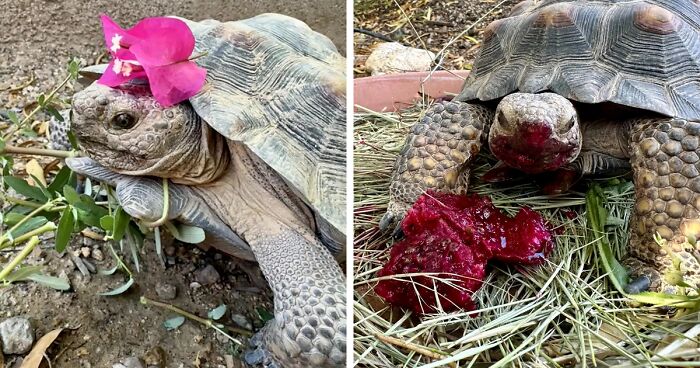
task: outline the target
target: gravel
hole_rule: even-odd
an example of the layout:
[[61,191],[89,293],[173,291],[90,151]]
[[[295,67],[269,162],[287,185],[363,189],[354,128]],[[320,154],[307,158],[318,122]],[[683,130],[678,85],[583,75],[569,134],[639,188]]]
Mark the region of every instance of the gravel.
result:
[[29,320],[23,317],[15,317],[4,320],[0,324],[0,339],[2,342],[2,350],[4,354],[26,354],[31,348],[34,341],[34,333]]

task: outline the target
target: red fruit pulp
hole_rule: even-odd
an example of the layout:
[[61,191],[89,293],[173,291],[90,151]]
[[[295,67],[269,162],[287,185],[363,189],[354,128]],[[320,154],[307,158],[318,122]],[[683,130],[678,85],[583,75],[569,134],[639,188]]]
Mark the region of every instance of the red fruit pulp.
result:
[[489,147],[493,154],[509,166],[530,174],[534,174],[557,169],[568,162],[576,151],[576,146],[569,143],[564,143],[553,134],[551,127],[545,124],[531,123],[533,124],[524,124],[518,129],[517,134],[509,135],[495,135],[489,139]]
[[536,212],[527,208],[522,208],[514,218],[509,217],[493,206],[489,198],[476,195],[463,196],[428,192],[420,198],[408,213],[402,224],[405,238],[393,246],[389,260],[379,272],[378,276],[385,276],[418,273],[436,273],[430,276],[407,276],[379,281],[374,291],[392,304],[408,308],[419,314],[431,313],[438,310],[449,311],[461,309],[472,310],[476,307],[470,296],[482,285],[487,263],[490,259],[519,264],[539,264],[552,249],[553,238],[543,218]]

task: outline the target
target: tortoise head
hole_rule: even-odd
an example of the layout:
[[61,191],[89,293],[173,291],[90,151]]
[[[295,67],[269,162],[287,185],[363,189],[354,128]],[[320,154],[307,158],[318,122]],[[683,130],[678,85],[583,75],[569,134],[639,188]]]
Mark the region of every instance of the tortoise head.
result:
[[147,85],[129,84],[114,89],[94,82],[88,87],[74,95],[72,101],[72,129],[86,154],[106,168],[119,173],[141,176],[145,175],[169,178],[176,182],[186,184],[199,184],[213,181],[221,175],[229,163],[225,140],[201,120],[187,101],[170,107],[163,107],[152,96]]
[[513,93],[503,98],[497,108],[495,118],[489,134],[489,146],[494,155],[508,165],[529,174],[533,174],[555,170],[575,160],[580,152],[582,144],[582,136],[576,111],[570,101],[559,95],[552,93],[531,94],[527,93]]

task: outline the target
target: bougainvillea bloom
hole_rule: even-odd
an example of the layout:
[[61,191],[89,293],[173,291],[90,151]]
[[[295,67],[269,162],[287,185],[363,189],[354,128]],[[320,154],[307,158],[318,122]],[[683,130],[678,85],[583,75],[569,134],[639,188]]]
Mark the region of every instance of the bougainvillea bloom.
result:
[[475,305],[470,295],[482,286],[488,260],[530,265],[541,263],[552,248],[553,238],[544,219],[536,212],[527,208],[521,209],[515,217],[511,218],[495,208],[488,198],[476,195],[462,196],[429,192],[417,201],[404,219],[402,226],[405,238],[393,246],[388,263],[379,271],[378,276],[402,275],[420,273],[430,273],[425,276],[405,276],[379,281],[374,291],[392,304],[408,308],[419,314],[431,313],[438,310],[451,311],[459,309],[474,310]]
[[147,78],[153,96],[162,106],[170,106],[183,101],[196,94],[203,86],[207,72],[189,59],[194,48],[195,39],[188,26],[182,20],[164,17],[145,18],[130,29],[124,30],[107,16],[102,14],[101,18],[106,45],[113,57],[104,73],[98,82],[111,87],[116,87],[130,80],[138,78]]

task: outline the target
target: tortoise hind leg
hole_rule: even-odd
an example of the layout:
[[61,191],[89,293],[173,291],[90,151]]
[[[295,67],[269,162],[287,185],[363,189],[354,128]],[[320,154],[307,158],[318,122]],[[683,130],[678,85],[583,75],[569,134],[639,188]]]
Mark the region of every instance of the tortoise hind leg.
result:
[[[628,292],[640,292],[647,287],[652,290],[670,293],[688,293],[679,284],[680,280],[692,286],[700,285],[700,265],[698,248],[686,238],[697,239],[700,234],[700,159],[698,155],[700,139],[700,123],[678,119],[643,120],[634,126],[631,137],[631,162],[634,173],[635,193],[635,205],[631,225],[629,257],[626,261],[634,281],[628,285]],[[665,240],[664,246],[659,246],[652,236],[657,233]]]
[[385,230],[392,225],[398,225],[415,201],[427,190],[460,193],[466,192],[469,172],[468,165],[479,151],[485,138],[494,113],[492,109],[483,106],[456,102],[444,102],[435,104],[428,109],[420,121],[413,126],[398,157],[394,166],[389,191],[389,203],[387,211],[380,223],[380,229]]
[[327,368],[344,366],[346,358],[346,322],[345,282],[340,267],[331,254],[319,240],[308,240],[314,236],[310,231],[304,233],[288,228],[283,228],[276,235],[252,234],[247,237],[262,271],[267,279],[274,294],[274,318],[250,341],[254,348],[245,355],[246,363],[271,367],[314,367]]

